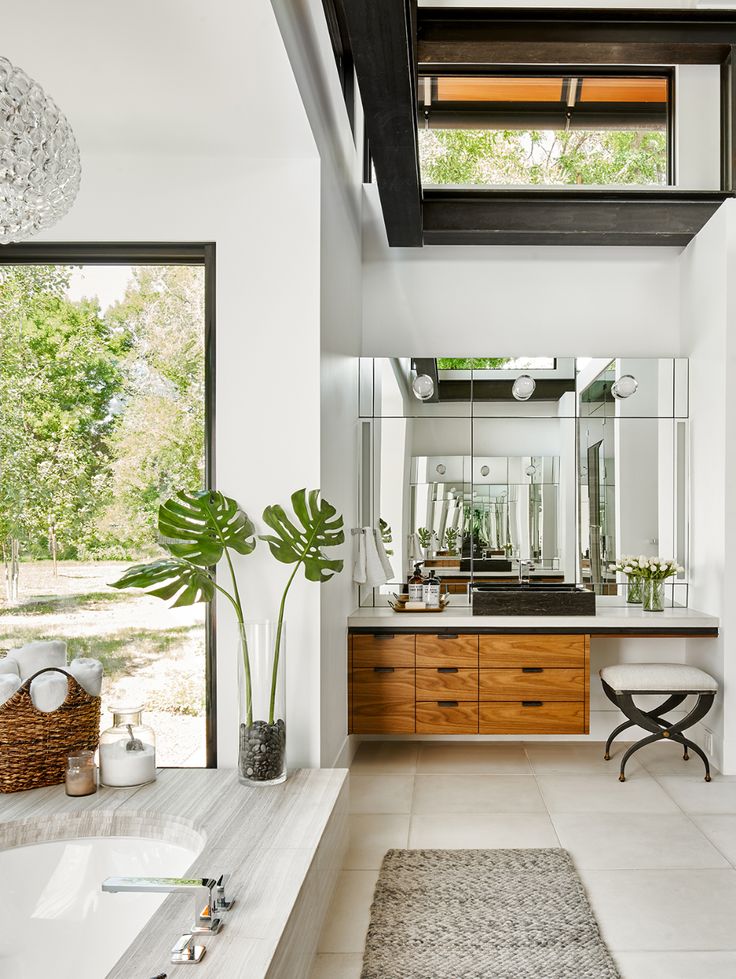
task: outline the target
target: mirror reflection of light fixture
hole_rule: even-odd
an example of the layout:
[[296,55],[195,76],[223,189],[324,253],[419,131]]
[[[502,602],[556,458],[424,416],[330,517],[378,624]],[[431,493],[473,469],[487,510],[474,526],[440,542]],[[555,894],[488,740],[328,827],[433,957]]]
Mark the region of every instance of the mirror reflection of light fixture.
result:
[[537,470],[535,466],[532,464],[527,467],[525,471],[527,475],[531,477],[535,474]]
[[436,467],[436,472],[440,475],[444,475],[446,472],[446,467],[445,465],[440,463]]
[[530,399],[534,392],[536,387],[536,382],[529,374],[522,374],[514,380],[512,387],[512,393],[514,398],[519,401],[526,401]]
[[624,400],[635,394],[638,388],[638,381],[633,375],[627,374],[617,379],[612,385],[611,390],[613,397],[619,400]]
[[434,391],[434,381],[428,374],[418,374],[412,383],[412,389],[415,396],[422,401],[426,401],[433,397]]
[[488,465],[483,465],[480,470],[480,472],[483,477],[487,477],[490,473],[490,469]]

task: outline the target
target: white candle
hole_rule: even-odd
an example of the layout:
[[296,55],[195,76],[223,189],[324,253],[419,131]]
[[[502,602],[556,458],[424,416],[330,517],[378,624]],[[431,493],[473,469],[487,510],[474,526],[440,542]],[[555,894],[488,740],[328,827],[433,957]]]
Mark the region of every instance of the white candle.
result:
[[156,778],[155,750],[152,746],[144,743],[143,750],[129,751],[126,746],[129,742],[123,738],[114,742],[100,745],[100,774],[101,780],[106,786],[119,787],[145,784]]

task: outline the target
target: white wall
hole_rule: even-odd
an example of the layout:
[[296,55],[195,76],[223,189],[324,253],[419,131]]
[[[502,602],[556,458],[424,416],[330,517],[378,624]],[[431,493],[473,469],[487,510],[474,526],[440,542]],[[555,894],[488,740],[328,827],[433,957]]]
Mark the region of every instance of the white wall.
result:
[[690,606],[721,617],[720,638],[687,640],[687,660],[716,676],[724,687],[715,708],[703,722],[715,732],[717,763],[726,773],[736,773],[736,715],[731,690],[736,688],[736,665],[728,652],[736,632],[735,589],[730,560],[736,545],[736,514],[733,449],[736,437],[736,393],[733,382],[736,355],[733,333],[736,323],[736,209],[730,200],[720,209],[682,255],[682,324],[684,347],[690,358],[690,449],[691,465],[690,504],[690,563],[691,571]]
[[675,130],[676,164],[676,185],[686,190],[719,190],[721,181],[720,168],[720,65],[681,65],[676,68],[675,90],[676,94]]
[[663,356],[679,354],[679,252],[673,248],[437,246],[409,249],[388,247],[375,184],[364,187],[364,274],[362,351],[367,356],[611,356]]

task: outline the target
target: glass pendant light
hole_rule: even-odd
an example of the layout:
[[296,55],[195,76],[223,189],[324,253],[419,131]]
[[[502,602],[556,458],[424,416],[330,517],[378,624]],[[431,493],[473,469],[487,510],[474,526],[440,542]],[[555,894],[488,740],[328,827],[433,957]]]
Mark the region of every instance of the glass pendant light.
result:
[[613,397],[619,400],[623,400],[628,398],[635,394],[638,388],[638,382],[633,375],[627,374],[617,379],[612,385],[611,390]]
[[0,244],[20,241],[51,227],[69,211],[77,195],[81,171],[79,150],[71,127],[52,99],[48,97],[39,84],[5,58],[0,55]]
[[426,401],[433,397],[434,391],[434,381],[428,374],[418,374],[412,383],[412,389],[415,396],[422,401]]

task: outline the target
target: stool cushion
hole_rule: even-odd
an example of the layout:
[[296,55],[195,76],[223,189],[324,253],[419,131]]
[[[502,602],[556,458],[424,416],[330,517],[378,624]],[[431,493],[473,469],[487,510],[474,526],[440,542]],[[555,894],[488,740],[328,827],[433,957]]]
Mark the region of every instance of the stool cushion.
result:
[[718,688],[717,681],[703,670],[683,664],[653,663],[630,663],[604,667],[600,671],[600,678],[616,691],[628,692],[647,691],[668,693],[685,692],[715,692]]

